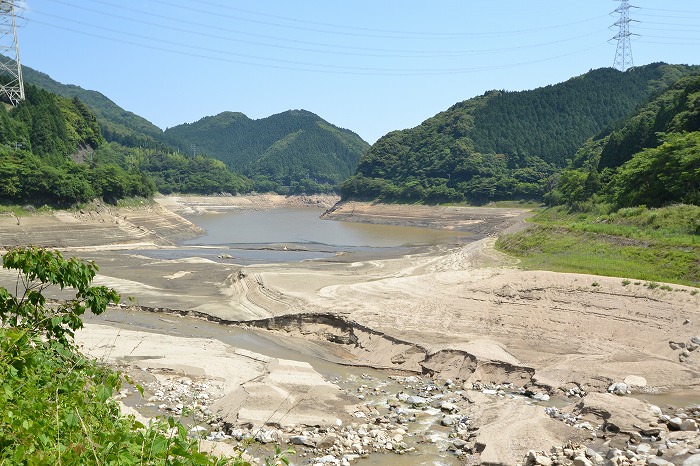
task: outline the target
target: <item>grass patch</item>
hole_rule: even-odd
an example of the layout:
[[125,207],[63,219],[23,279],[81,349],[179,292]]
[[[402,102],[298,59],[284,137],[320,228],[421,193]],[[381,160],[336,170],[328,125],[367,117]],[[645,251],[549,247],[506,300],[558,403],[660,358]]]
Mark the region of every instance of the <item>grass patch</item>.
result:
[[38,213],[48,213],[55,212],[53,208],[45,205],[41,207],[37,208],[30,206],[8,205],[0,205],[0,215],[13,215],[17,217],[21,217],[30,215]]
[[500,238],[497,243],[497,249],[521,258],[523,268],[622,277],[645,281],[649,283],[668,282],[700,287],[700,206],[679,205],[658,209],[632,208],[610,213],[589,213],[569,212],[562,208],[549,208],[540,212],[530,220],[533,225],[527,230]]
[[133,207],[131,208],[138,207],[149,206],[155,204],[155,200],[141,197],[132,197],[128,198],[119,199],[116,204],[117,207]]

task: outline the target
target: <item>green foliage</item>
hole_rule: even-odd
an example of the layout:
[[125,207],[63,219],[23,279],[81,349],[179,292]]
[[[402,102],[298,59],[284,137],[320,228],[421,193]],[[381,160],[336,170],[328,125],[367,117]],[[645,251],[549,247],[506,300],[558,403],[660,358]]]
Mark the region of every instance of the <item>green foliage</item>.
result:
[[[342,185],[343,198],[374,199],[415,202],[467,202],[478,203],[507,199],[542,199],[556,183],[555,173],[567,164],[586,140],[629,113],[651,96],[671,85],[673,80],[699,70],[692,67],[655,64],[621,73],[612,69],[596,70],[563,83],[530,91],[516,92],[492,91],[481,96],[459,103],[410,130],[394,131],[381,138],[360,160],[356,174]],[[574,199],[579,201],[598,188],[601,181],[597,173],[582,165],[574,167],[584,172],[568,174],[564,181],[571,184],[576,192],[563,194],[565,200]],[[688,115],[686,120],[692,121],[694,116]]]
[[[98,268],[93,263],[63,258],[60,253],[34,248],[10,250],[3,258],[3,267],[18,271],[18,292],[14,297],[4,287],[0,292],[0,407],[0,463],[33,465],[58,464],[222,465],[227,464],[243,466],[248,464],[240,459],[220,459],[199,452],[197,440],[189,437],[184,426],[173,419],[157,420],[146,426],[129,417],[120,416],[118,404],[111,397],[120,389],[123,379],[121,375],[82,356],[72,344],[73,331],[83,326],[81,316],[87,310],[99,314],[105,310],[108,303],[117,303],[119,298],[114,290],[90,284]],[[75,290],[75,298],[54,306],[48,305],[42,293],[50,286]]]
[[251,181],[242,176],[232,172],[220,161],[212,158],[201,156],[190,157],[179,153],[170,153],[162,150],[135,148],[128,148],[115,143],[110,143],[103,146],[95,152],[94,159],[100,163],[107,163],[129,168],[136,173],[142,173],[158,192],[168,194],[176,192],[181,193],[191,193],[207,195],[221,193],[228,193],[232,194],[250,192],[252,185]]
[[[114,290],[101,286],[90,286],[98,267],[92,262],[84,263],[73,258],[65,260],[59,252],[31,247],[10,249],[3,257],[3,268],[17,270],[18,276],[18,290],[16,295],[12,295],[4,289],[0,289],[0,321],[3,326],[24,330],[31,334],[67,345],[72,338],[75,330],[82,328],[82,316],[87,309],[98,315],[104,312],[109,303],[118,303],[120,297]],[[67,288],[75,290],[75,297],[55,306],[47,307],[43,292],[52,285],[63,290]]]
[[590,202],[604,201],[612,203],[617,207],[644,205],[651,207],[658,207],[674,203],[700,204],[700,76],[690,76],[682,79],[639,110],[635,115],[619,124],[617,129],[603,133],[583,146],[577,154],[570,167],[563,171],[549,199],[552,204],[564,204],[583,211]]
[[700,131],[670,135],[659,147],[640,151],[617,170],[608,188],[613,201],[620,206],[646,205],[652,207],[657,207],[675,202],[700,205]]
[[206,117],[195,123],[176,126],[165,131],[163,136],[167,142],[185,152],[203,153],[223,161],[230,169],[243,173],[253,181],[252,188],[258,191],[275,191],[286,194],[329,192],[353,173],[360,157],[369,146],[357,135],[349,131],[331,125],[312,113],[300,110],[294,110],[253,121],[241,113],[225,112],[216,116]]
[[643,280],[676,283],[694,286],[700,286],[700,206],[678,205],[656,209],[641,207],[621,209],[613,212],[599,204],[598,209],[585,213],[568,210],[562,207],[546,209],[533,218],[534,225],[527,230],[500,238],[497,242],[497,248],[521,258],[521,265],[527,269],[585,273],[632,278]]
[[121,198],[135,196],[150,197],[155,191],[155,184],[141,172],[113,164],[99,164],[91,155],[105,142],[94,116],[80,100],[63,98],[33,86],[26,86],[27,99],[10,111],[0,108],[0,202],[12,203],[45,204],[58,207],[64,207],[87,202],[97,197],[112,203]]

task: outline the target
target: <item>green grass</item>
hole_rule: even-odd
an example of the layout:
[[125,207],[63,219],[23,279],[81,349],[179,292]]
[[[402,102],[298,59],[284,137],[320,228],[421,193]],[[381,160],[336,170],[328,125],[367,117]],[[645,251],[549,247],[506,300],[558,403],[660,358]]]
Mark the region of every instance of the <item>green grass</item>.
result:
[[7,214],[13,215],[19,217],[30,215],[37,213],[49,213],[54,211],[54,209],[48,206],[43,206],[38,208],[21,206],[17,205],[0,205],[0,215]]
[[155,200],[141,197],[131,197],[129,198],[125,198],[118,200],[116,206],[119,207],[138,207],[149,206],[155,204]]
[[610,213],[603,209],[599,212],[579,213],[568,212],[561,207],[545,209],[530,220],[534,224],[527,230],[500,238],[497,243],[498,249],[520,258],[523,268],[630,278],[652,282],[667,282],[700,287],[700,206],[678,205],[659,209],[633,208]]

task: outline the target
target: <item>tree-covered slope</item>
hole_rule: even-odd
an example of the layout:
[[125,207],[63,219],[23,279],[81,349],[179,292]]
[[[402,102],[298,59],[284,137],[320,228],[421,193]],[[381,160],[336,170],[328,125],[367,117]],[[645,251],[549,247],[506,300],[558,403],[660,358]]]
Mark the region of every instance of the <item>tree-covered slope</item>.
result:
[[459,103],[412,129],[392,132],[377,141],[360,161],[356,174],[343,184],[343,197],[427,202],[468,201],[482,202],[497,199],[540,198],[550,190],[554,174],[562,169],[586,140],[632,112],[652,96],[662,92],[683,76],[700,72],[700,68],[681,65],[655,64],[631,69],[624,73],[611,69],[598,69],[559,84],[522,92],[491,91],[481,96]]
[[4,203],[65,206],[89,201],[98,197],[110,202],[129,196],[150,196],[154,190],[153,183],[136,170],[126,169],[116,165],[100,163],[93,158],[95,149],[105,143],[96,118],[78,98],[64,98],[31,85],[26,85],[26,99],[14,108],[0,103],[0,202]]
[[631,117],[620,122],[612,129],[604,132],[589,140],[578,152],[572,163],[562,174],[551,196],[551,201],[556,204],[561,203],[580,208],[590,202],[606,202],[618,207],[643,206],[656,207],[678,202],[700,205],[700,76],[695,75],[681,79],[668,90],[642,107]]
[[353,132],[336,127],[310,112],[302,110],[292,110],[254,121],[241,113],[225,112],[215,116],[206,117],[194,123],[180,125],[164,131],[164,140],[184,152],[202,153],[217,158],[233,169],[241,172],[253,179],[257,190],[279,190],[283,188],[291,192],[328,190],[350,176],[354,171],[361,156],[370,146]]
[[85,89],[78,86],[59,83],[46,74],[22,65],[23,76],[26,82],[58,95],[70,98],[78,97],[95,115],[105,138],[109,141],[114,141],[128,146],[151,145],[157,144],[162,134],[162,130],[145,119],[131,112],[125,110],[99,92]]

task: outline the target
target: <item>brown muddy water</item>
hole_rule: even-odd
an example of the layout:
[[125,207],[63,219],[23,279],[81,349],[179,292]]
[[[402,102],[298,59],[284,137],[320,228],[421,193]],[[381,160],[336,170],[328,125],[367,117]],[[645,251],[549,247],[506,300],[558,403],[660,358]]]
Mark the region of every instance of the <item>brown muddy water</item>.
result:
[[240,265],[263,263],[294,262],[313,259],[340,260],[347,254],[378,259],[385,257],[407,254],[423,247],[450,244],[461,244],[480,239],[475,235],[465,232],[412,227],[324,220],[320,218],[324,210],[311,208],[296,209],[249,210],[188,216],[188,219],[207,231],[202,236],[183,242],[179,249],[150,251],[145,254],[159,258],[182,258],[191,255],[213,259],[222,256],[232,255]]

